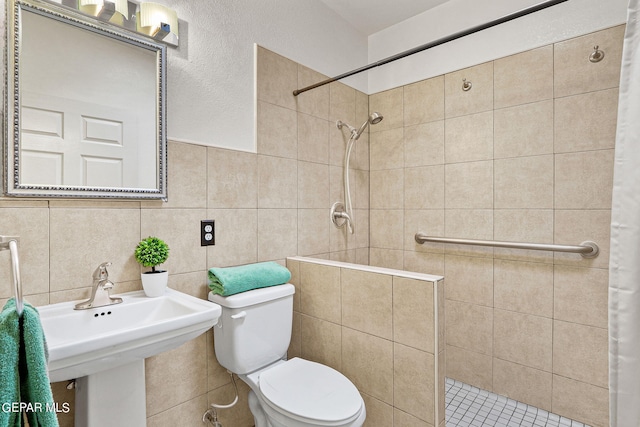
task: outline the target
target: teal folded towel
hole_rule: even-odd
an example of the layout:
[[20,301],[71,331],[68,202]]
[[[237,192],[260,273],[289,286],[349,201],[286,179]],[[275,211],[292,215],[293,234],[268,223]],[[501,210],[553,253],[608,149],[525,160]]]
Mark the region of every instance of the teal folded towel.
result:
[[263,262],[241,266],[221,268],[212,268],[208,270],[209,283],[209,287],[213,293],[218,294],[223,296],[227,296],[255,289],[283,284],[288,282],[291,278],[291,274],[288,269],[275,262]]
[[12,299],[7,302],[0,314],[0,400],[3,410],[0,410],[0,426],[21,426],[21,412],[12,410],[12,405],[20,402],[20,382],[18,365],[19,361],[20,335],[19,316],[15,308],[15,303]]
[[26,415],[30,427],[59,427],[55,406],[48,376],[47,363],[48,356],[45,338],[37,310],[28,303],[24,303],[22,317],[17,313],[14,299],[10,299],[4,307],[0,317],[0,396],[3,407],[0,411],[0,426],[22,426],[22,410]]
[[19,364],[21,385],[21,400],[29,405],[26,414],[30,427],[58,427],[58,421],[53,397],[48,375],[48,353],[45,336],[37,309],[25,302],[22,314],[22,336],[20,358]]

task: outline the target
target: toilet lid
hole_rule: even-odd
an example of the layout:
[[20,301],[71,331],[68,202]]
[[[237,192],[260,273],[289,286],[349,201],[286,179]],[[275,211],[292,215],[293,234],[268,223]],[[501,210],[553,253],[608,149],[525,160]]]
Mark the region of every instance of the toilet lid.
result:
[[356,387],[341,373],[325,365],[297,358],[293,358],[262,373],[259,379],[259,387],[263,396],[269,403],[298,417],[325,422],[336,422],[349,419],[360,412],[362,404],[362,399]]

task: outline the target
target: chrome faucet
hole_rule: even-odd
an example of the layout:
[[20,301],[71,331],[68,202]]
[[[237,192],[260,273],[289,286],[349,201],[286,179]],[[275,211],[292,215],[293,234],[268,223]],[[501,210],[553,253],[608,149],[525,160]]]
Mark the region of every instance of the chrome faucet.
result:
[[112,288],[113,290],[114,284],[109,280],[107,268],[111,265],[111,262],[107,262],[100,264],[93,274],[93,281],[91,297],[86,301],[75,305],[74,309],[79,310],[105,306],[122,303],[123,302],[122,298],[114,297],[109,296]]

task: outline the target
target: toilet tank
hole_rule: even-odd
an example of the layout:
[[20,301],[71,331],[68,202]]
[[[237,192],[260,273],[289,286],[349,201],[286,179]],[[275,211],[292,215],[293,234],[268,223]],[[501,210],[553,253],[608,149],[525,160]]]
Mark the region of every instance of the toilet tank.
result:
[[294,286],[290,284],[283,284],[244,292],[226,297],[210,293],[208,299],[222,307],[222,314],[218,323],[214,328],[214,338],[216,358],[221,365],[230,371],[237,374],[246,374],[257,370],[285,357],[291,338],[292,327]]

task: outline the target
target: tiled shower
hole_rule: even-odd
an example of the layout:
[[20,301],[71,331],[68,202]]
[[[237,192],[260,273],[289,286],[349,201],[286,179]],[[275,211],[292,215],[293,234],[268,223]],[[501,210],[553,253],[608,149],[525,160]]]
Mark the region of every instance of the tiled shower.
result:
[[[370,130],[370,264],[445,276],[446,315],[446,376],[596,426],[608,425],[607,295],[610,211],[619,71],[624,27],[619,26],[371,95],[370,110],[383,112],[385,120]],[[596,240],[603,252],[592,260],[569,254],[435,244],[417,245],[413,235],[419,231],[431,236],[577,245],[586,240]],[[592,63],[587,59],[596,45],[607,52],[609,63]],[[463,91],[464,80],[472,83],[472,90]]]

